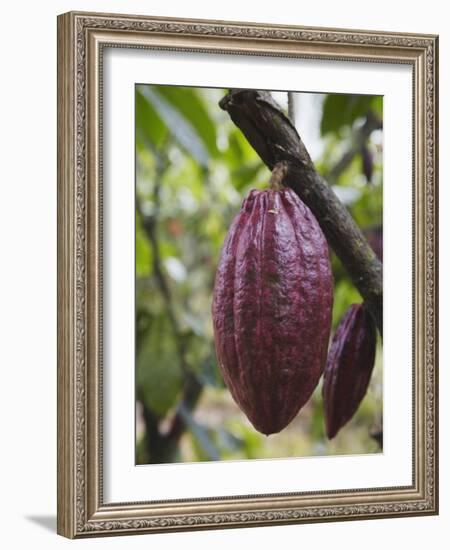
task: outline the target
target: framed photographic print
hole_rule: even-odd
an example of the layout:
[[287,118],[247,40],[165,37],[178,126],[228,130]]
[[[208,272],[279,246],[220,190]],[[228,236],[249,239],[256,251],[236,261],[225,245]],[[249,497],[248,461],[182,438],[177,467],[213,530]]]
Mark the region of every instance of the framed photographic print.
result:
[[437,36],[71,12],[58,17],[58,533],[71,538],[92,536],[436,514],[438,510],[437,325],[437,158],[438,40]]

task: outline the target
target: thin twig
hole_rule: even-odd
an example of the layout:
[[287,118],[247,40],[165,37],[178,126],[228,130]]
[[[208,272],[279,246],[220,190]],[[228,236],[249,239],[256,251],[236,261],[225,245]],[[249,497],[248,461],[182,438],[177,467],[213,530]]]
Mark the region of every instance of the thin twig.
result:
[[290,91],[287,93],[288,97],[288,112],[289,118],[293,126],[295,126],[295,97],[293,92]]

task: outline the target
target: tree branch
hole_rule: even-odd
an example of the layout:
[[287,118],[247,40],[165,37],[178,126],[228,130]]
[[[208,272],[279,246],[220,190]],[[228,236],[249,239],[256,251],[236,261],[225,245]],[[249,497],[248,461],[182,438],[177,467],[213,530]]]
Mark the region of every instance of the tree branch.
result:
[[347,270],[352,280],[364,299],[382,335],[382,265],[351,216],[325,180],[318,174],[304,145],[296,129],[271,96],[269,92],[253,90],[231,90],[219,103],[221,108],[229,113],[232,120],[240,129],[266,165],[272,170],[277,166],[279,180],[285,185],[290,186],[311,210],[317,219],[328,241]]

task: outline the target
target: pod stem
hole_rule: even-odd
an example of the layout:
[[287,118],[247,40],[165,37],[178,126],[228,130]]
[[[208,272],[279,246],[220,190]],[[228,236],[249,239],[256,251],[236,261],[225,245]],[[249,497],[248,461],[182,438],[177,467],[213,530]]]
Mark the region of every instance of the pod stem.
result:
[[285,179],[287,174],[288,168],[284,163],[278,163],[273,167],[270,178],[269,183],[270,188],[274,190],[278,190],[282,189],[283,183]]

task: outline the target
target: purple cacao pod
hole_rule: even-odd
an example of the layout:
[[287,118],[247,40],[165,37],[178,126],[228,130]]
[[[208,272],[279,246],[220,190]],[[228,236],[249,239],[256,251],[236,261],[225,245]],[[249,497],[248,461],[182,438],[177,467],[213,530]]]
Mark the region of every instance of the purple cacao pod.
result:
[[354,415],[366,393],[374,366],[376,349],[376,329],[373,319],[362,304],[352,304],[339,323],[331,344],[324,376],[322,391],[325,410],[325,416],[326,432],[329,439],[333,438],[337,433]]
[[216,351],[219,367],[233,398],[257,430],[266,435],[281,431],[295,416],[309,398],[316,386],[324,369],[331,326],[332,294],[333,283],[327,243],[315,217],[290,188],[278,190],[251,191],[231,226],[224,242],[216,275],[213,297],[212,312]]

